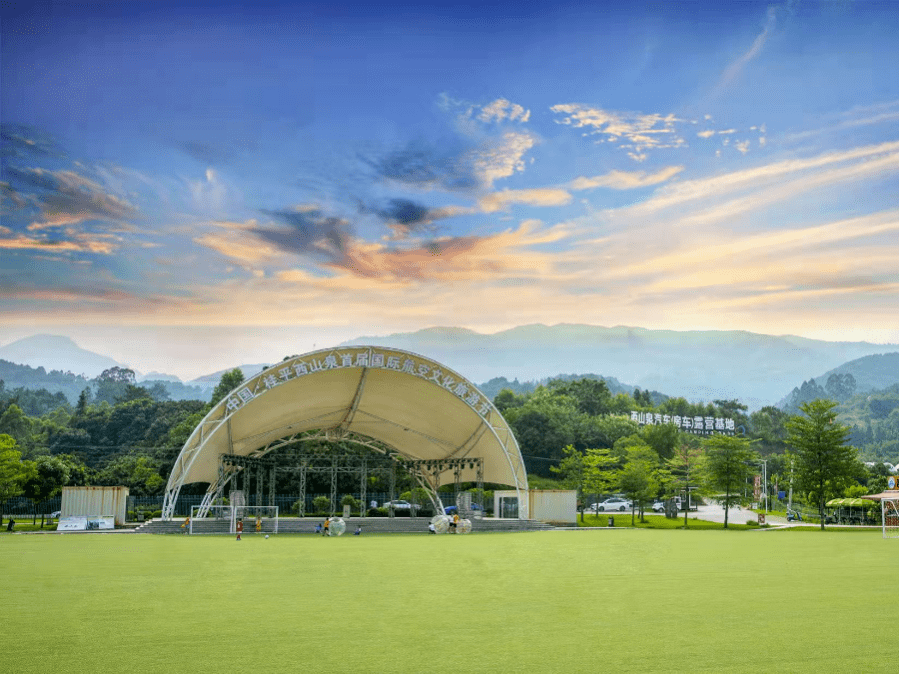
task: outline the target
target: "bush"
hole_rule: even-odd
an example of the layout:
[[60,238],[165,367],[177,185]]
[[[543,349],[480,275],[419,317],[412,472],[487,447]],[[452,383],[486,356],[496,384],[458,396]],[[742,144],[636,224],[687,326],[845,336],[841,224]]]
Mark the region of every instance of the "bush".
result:
[[330,513],[330,498],[326,496],[321,495],[313,498],[313,507],[316,512],[323,513]]
[[359,511],[359,501],[350,494],[345,494],[341,500],[341,506],[350,506],[352,511]]
[[292,504],[291,509],[291,513],[299,514],[301,507],[305,508],[305,504],[304,504],[303,500],[298,500]]

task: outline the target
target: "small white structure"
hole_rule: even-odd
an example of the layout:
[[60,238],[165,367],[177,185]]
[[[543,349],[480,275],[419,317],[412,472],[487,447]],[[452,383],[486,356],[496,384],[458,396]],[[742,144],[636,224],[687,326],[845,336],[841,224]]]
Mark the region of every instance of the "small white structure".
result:
[[[526,508],[530,518],[557,525],[575,525],[577,514],[577,490],[529,490],[524,493],[527,497]],[[521,510],[518,500],[517,492],[512,490],[505,491],[497,490],[494,494],[494,516],[500,518],[518,518]]]
[[129,495],[129,488],[121,486],[77,486],[75,487],[64,487],[62,493],[60,520],[74,516],[112,516],[116,526],[124,526],[126,521],[127,500]]

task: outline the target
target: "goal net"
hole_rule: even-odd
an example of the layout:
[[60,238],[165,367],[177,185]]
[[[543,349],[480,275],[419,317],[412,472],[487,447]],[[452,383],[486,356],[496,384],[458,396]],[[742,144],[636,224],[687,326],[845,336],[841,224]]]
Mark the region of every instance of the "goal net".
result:
[[243,506],[238,510],[237,517],[242,517],[243,527],[243,534],[249,534],[257,533],[264,534],[276,534],[278,531],[278,506]]
[[191,507],[189,527],[189,534],[218,534],[229,533],[233,531],[234,517],[234,507],[230,506],[215,505],[208,507],[208,512],[202,517],[198,517],[198,513],[204,508],[200,505],[196,505]]
[[895,498],[881,500],[882,512],[883,538],[899,538],[899,495]]

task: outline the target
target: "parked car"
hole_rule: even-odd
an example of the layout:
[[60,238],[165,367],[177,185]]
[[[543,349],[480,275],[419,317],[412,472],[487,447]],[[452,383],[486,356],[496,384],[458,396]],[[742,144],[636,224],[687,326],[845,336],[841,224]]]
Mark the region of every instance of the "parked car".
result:
[[50,514],[50,518],[55,519],[60,517],[61,513],[61,511],[55,511]]
[[[409,502],[405,500],[394,500],[391,502],[385,502],[382,508],[388,508],[392,505],[394,510],[410,510],[413,505]],[[416,510],[421,509],[421,505],[415,504],[414,506]]]
[[660,500],[655,500],[652,506],[652,510],[657,513],[661,513],[665,511],[665,502]]
[[585,511],[597,511],[601,512],[606,511],[622,511],[630,510],[632,506],[631,502],[622,498],[612,497],[601,502],[590,505]]
[[[457,511],[457,506],[454,505],[445,507],[445,511],[446,515],[454,515]],[[483,511],[483,509],[480,505],[476,503],[471,504],[472,511]]]

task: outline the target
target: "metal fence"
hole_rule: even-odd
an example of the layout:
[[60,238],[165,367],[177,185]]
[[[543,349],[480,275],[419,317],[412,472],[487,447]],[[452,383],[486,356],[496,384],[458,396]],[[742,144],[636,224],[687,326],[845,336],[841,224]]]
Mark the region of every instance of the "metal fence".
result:
[[[0,505],[0,510],[5,518],[11,517],[21,520],[28,518],[35,519],[61,510],[61,495],[38,502],[22,497],[8,499]],[[145,520],[156,516],[156,511],[162,511],[164,496],[132,496],[128,498],[127,511],[127,520],[132,521],[140,519],[141,514]],[[190,514],[192,506],[199,506],[203,500],[204,494],[180,494],[175,509],[175,516],[185,516]],[[275,504],[282,516],[295,515],[298,510],[294,507],[300,495],[275,495]],[[372,502],[376,502],[377,507],[382,507],[389,499],[389,493],[367,493],[368,508],[372,508]],[[330,493],[306,493],[305,513],[315,513],[314,500],[318,497],[330,498]],[[455,506],[455,494],[451,492],[440,492],[440,497],[444,507]],[[339,503],[344,494],[338,494],[338,501],[338,510],[342,510]],[[348,493],[358,501],[360,494]],[[492,502],[485,505],[488,510],[492,510]],[[423,504],[426,508],[430,504]]]

